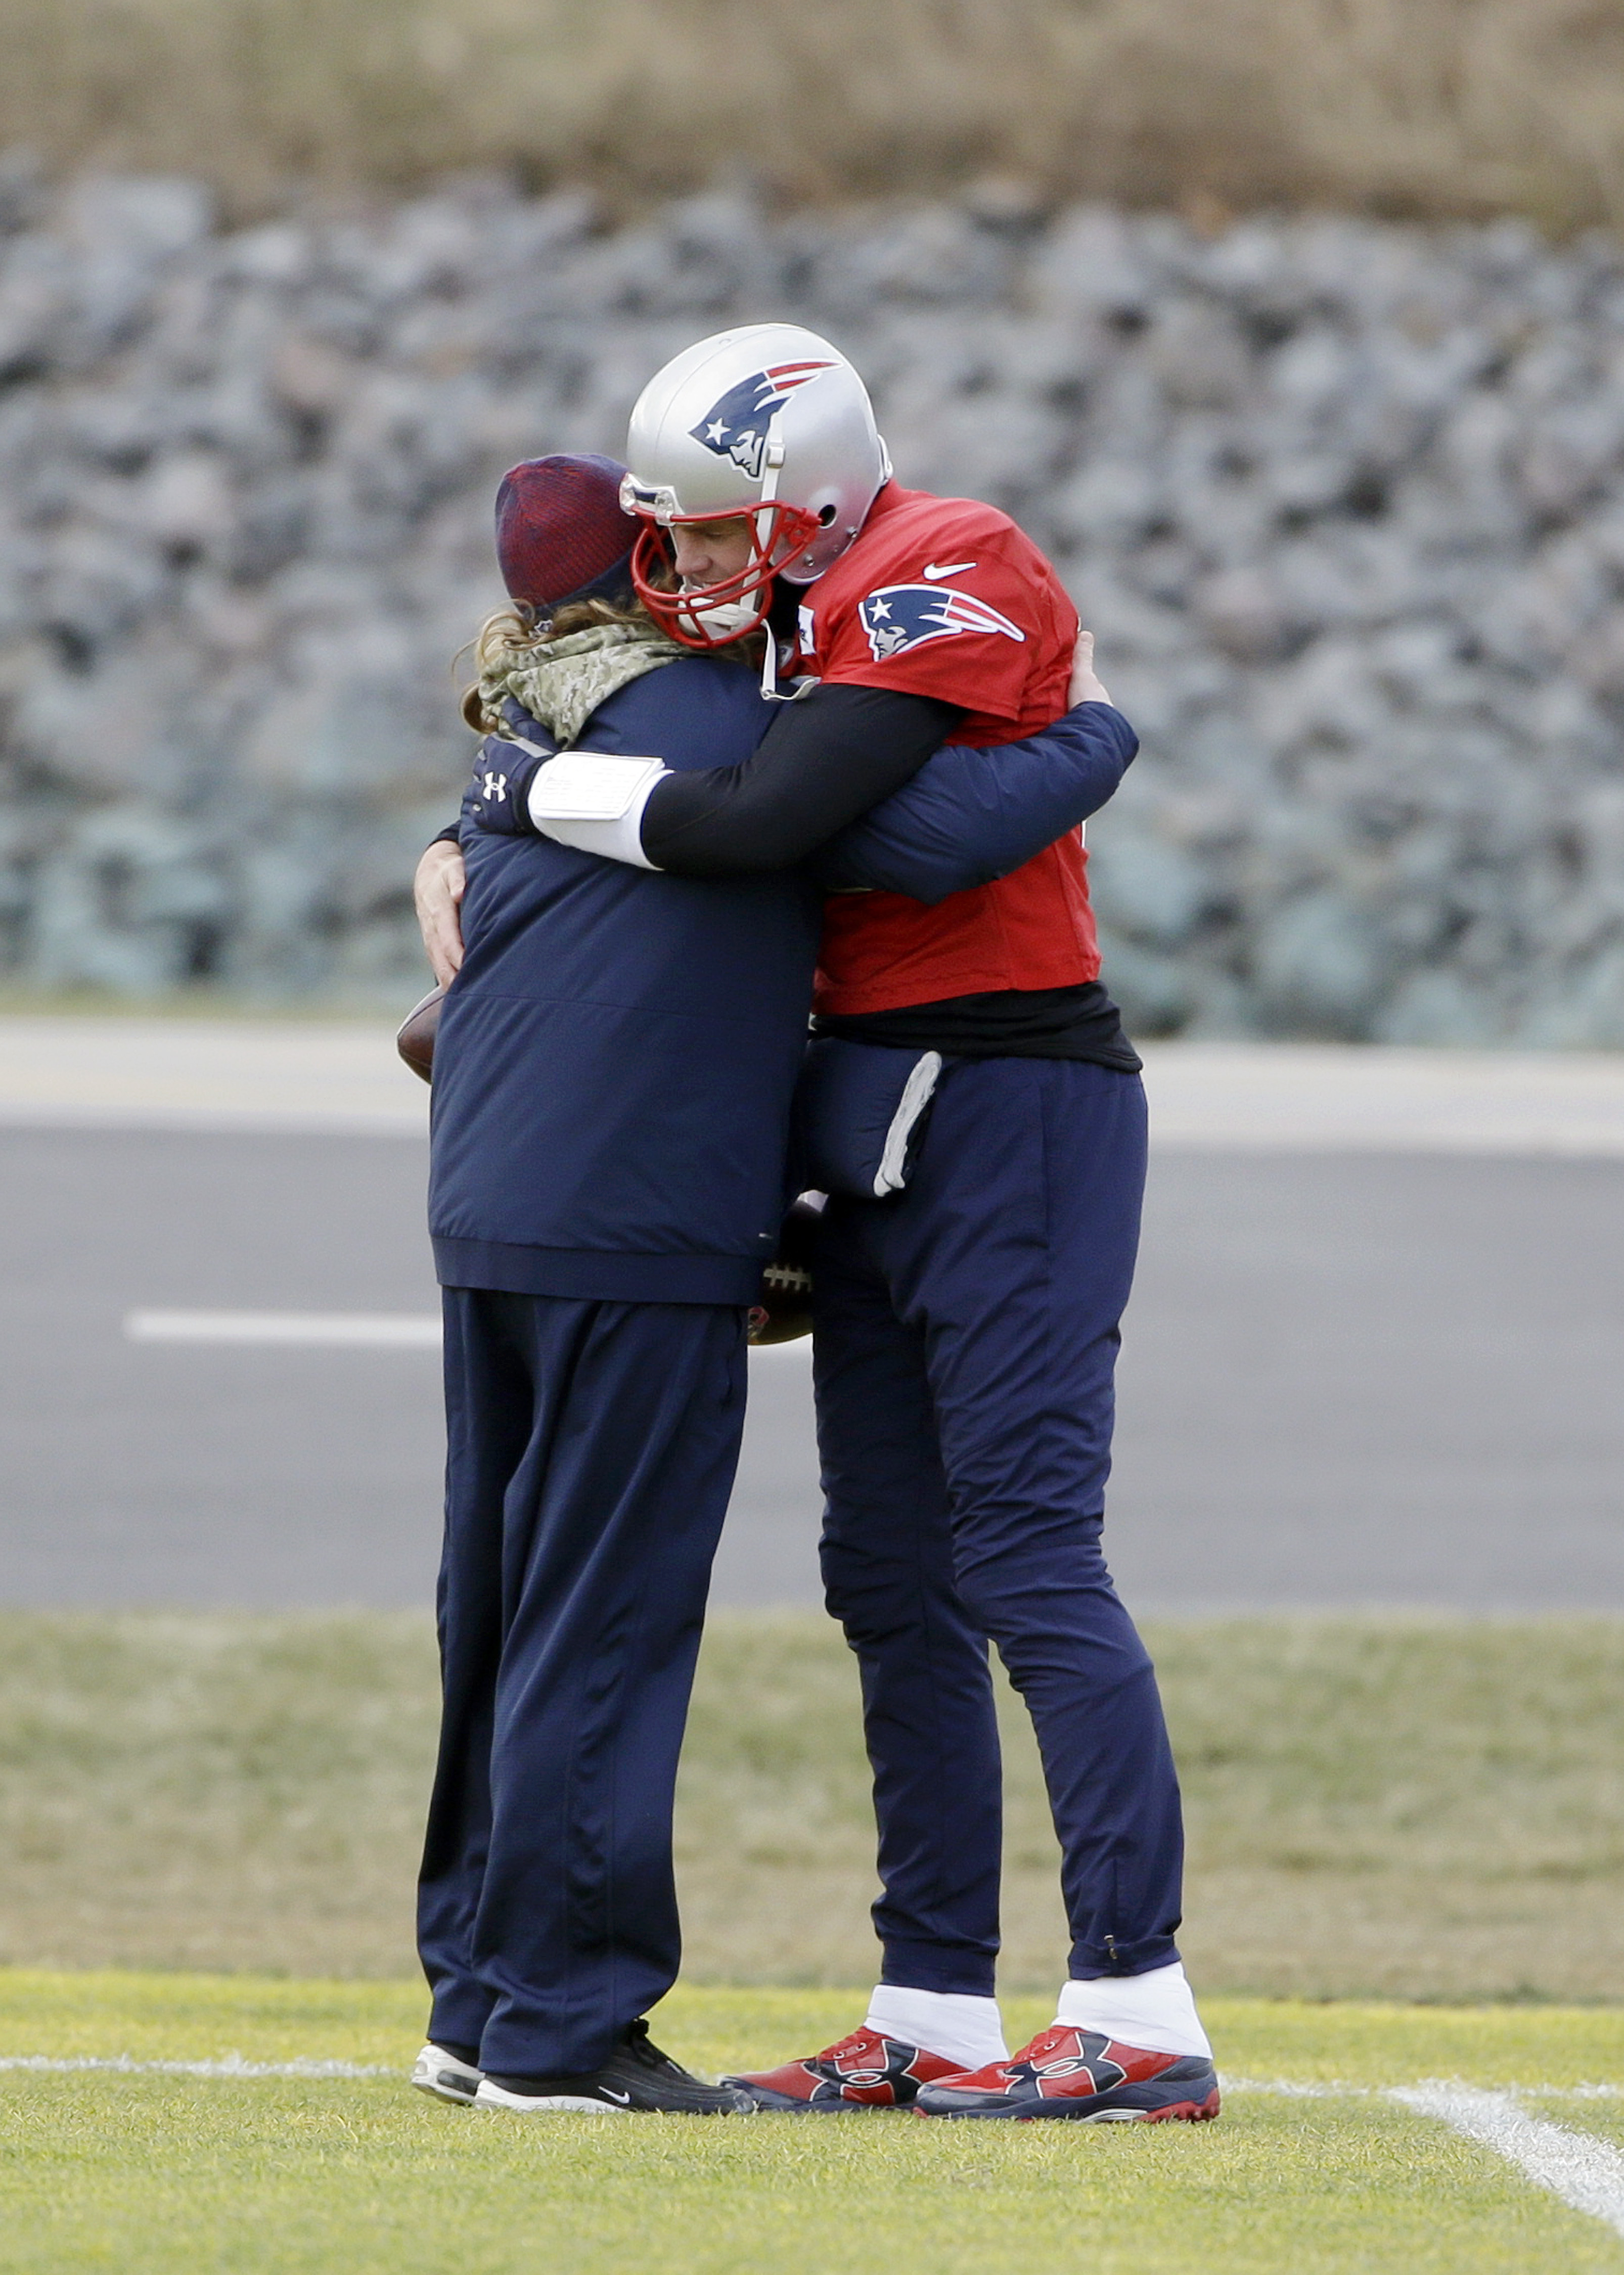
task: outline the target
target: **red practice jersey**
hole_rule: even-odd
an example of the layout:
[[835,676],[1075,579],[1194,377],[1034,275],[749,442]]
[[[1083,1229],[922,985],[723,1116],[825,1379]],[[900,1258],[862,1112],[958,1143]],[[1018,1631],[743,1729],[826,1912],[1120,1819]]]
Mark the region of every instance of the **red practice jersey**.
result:
[[[952,739],[978,748],[1018,739],[1052,723],[1064,713],[1078,616],[1051,565],[1008,516],[984,503],[903,490],[893,482],[882,489],[857,541],[810,589],[800,616],[801,665],[829,684],[871,686],[939,699],[959,707],[966,716]],[[832,896],[827,903],[814,1007],[821,1013],[852,1016],[985,992],[1061,986],[1095,979],[1100,964],[1080,835],[1071,834],[1004,879],[952,896],[933,907],[887,892]]]

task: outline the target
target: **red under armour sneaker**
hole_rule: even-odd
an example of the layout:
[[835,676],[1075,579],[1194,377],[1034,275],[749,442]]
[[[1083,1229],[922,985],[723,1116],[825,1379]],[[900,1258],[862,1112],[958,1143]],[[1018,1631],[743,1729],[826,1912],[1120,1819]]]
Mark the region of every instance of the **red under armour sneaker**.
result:
[[1122,2044],[1098,2033],[1057,2022],[1004,2062],[925,2084],[916,2096],[915,2113],[931,2117],[1022,2120],[1074,2119],[1087,2121],[1203,2120],[1218,2117],[1220,2101],[1216,2073],[1211,2060],[1150,2052]]
[[720,2082],[751,2097],[760,2110],[840,2114],[866,2108],[904,2108],[912,2105],[922,2086],[932,2081],[959,2077],[962,2070],[956,2062],[864,2027],[820,2052],[769,2072],[728,2076]]

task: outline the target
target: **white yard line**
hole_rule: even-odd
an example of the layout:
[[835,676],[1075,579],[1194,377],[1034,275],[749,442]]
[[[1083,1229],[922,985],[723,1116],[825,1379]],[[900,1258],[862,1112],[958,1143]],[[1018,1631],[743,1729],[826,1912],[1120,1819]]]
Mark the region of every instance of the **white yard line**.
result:
[[[1624,2098],[1624,2087],[1613,2082],[1492,2090],[1444,2081],[1383,2088],[1337,2081],[1260,2080],[1225,2077],[1225,2091],[1303,2099],[1385,2098],[1439,2122],[1500,2156],[1536,2185],[1624,2237],[1624,2153],[1609,2143],[1528,2113],[1519,2104],[1519,2096],[1565,2097],[1577,2099]],[[0,2056],[0,2072],[146,2075],[215,2079],[405,2079],[409,2074],[391,2066],[315,2059],[261,2063],[233,2054],[208,2060],[141,2060],[128,2057]]]
[[1609,2143],[1527,2113],[1511,2091],[1485,2090],[1457,2082],[1440,2082],[1387,2089],[1387,2097],[1418,2112],[1439,2120],[1468,2138],[1491,2149],[1574,2209],[1597,2218],[1624,2237],[1624,2152]]
[[432,1313],[270,1312],[139,1310],[125,1316],[124,1333],[132,1342],[147,1342],[412,1349],[438,1349],[442,1339],[442,1320]]

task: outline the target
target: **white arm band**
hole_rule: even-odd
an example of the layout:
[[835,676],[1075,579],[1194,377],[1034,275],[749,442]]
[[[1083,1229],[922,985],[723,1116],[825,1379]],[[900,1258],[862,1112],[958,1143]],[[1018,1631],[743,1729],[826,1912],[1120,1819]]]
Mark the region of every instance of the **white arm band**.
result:
[[652,870],[656,866],[643,852],[640,837],[641,815],[654,786],[671,770],[655,758],[621,757],[572,750],[549,760],[534,775],[529,796],[529,814],[538,831],[558,843],[625,864]]

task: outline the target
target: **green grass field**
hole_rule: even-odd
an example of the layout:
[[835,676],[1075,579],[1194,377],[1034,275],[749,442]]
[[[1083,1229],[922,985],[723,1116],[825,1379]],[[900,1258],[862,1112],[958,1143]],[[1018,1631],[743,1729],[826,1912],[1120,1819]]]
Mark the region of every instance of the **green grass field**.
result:
[[[1220,2000],[1208,2014],[1229,2093],[1220,2123],[1203,2128],[943,2127],[895,2115],[834,2120],[524,2119],[448,2109],[412,2093],[402,2075],[417,2045],[422,1994],[409,1985],[132,1974],[0,1974],[0,2060],[351,2064],[386,2074],[332,2077],[0,2067],[0,2268],[8,2271],[426,2271],[454,2266],[460,2275],[594,2275],[643,2265],[720,2275],[794,2268],[857,2275],[888,2259],[966,2275],[1076,2269],[1108,2275],[1260,2275],[1408,2267],[1441,2275],[1624,2268],[1624,2233],[1534,2185],[1499,2154],[1389,2098],[1386,2089],[1442,2075],[1523,2091],[1529,2109],[1602,2145],[1619,2140],[1624,2102],[1577,2097],[1569,2090],[1624,2076],[1624,2015],[1598,2009],[1431,2009]],[[754,1989],[677,1992],[656,2018],[661,2042],[707,2072],[782,2056],[848,2027],[856,1993]],[[1025,2031],[1048,2018],[1046,2007],[1010,2001],[1011,2027]]]
[[[692,2275],[856,2274],[888,2256],[942,2271],[1297,2275],[1297,2271],[1624,2269],[1624,1622],[1288,1620],[1167,1624],[1152,1631],[1190,1807],[1189,1954],[1226,2078],[1226,2115],[1215,2128],[937,2127],[909,2120],[525,2120],[442,2108],[404,2085],[426,2008],[411,1954],[410,1895],[436,1713],[431,1636],[415,1616],[0,1615],[0,2271],[440,2271],[591,2275],[646,2263]],[[661,2042],[705,2073],[785,2058],[850,2028],[872,1979],[872,1840],[851,1659],[820,1619],[729,1616],[707,1637],[684,1769],[678,1840],[689,1948],[685,1981],[655,2020]],[[1012,2037],[1046,2022],[1063,1954],[1052,1848],[1031,1738],[1008,1700],[1005,1987]],[[1494,2125],[1546,2120],[1561,2158],[1599,2169],[1603,2214],[1578,2210],[1450,2118],[1391,2097],[1439,2077],[1499,2090]]]

